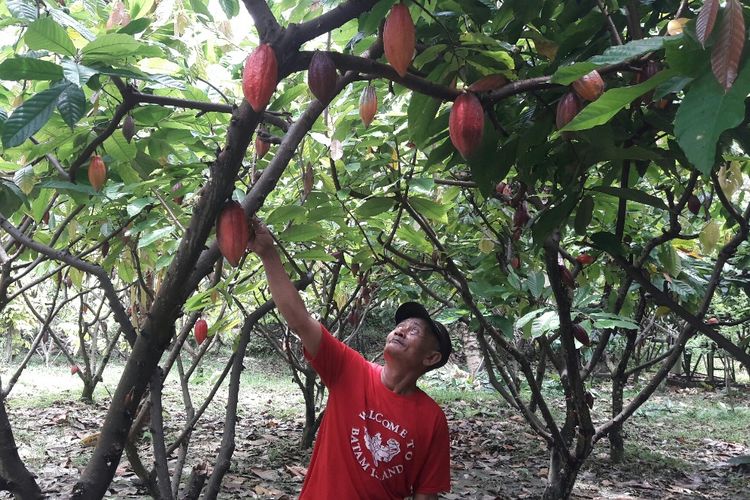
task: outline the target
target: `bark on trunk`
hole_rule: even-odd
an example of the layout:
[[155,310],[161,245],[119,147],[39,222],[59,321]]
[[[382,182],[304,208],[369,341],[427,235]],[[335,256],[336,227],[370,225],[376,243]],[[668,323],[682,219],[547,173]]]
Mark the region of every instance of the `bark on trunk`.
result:
[[13,493],[15,498],[21,500],[32,500],[44,498],[40,489],[33,476],[26,468],[18,454],[16,445],[5,406],[4,398],[0,396],[0,486],[4,489]]
[[556,449],[552,449],[550,453],[550,462],[548,476],[548,483],[543,495],[543,500],[562,500],[570,497],[577,475],[580,466],[576,464],[567,463],[563,460],[562,455]]
[[[610,444],[610,460],[614,463],[621,463],[624,458],[624,440],[622,434],[622,424],[615,424],[612,428],[608,436]],[[611,413],[612,417],[616,416],[623,410],[623,397],[624,385],[622,381],[619,377],[612,378],[612,409]]]

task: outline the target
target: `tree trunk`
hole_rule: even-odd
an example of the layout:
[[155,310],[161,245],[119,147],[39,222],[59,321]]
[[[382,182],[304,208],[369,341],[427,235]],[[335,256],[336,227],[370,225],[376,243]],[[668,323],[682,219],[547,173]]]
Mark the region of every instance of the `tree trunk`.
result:
[[22,500],[32,500],[44,498],[32,474],[27,470],[18,453],[8,416],[6,412],[4,398],[0,397],[0,488],[12,492],[15,498]]
[[[610,460],[614,463],[621,463],[624,458],[624,440],[622,434],[622,424],[615,424],[612,428],[608,435],[610,446]],[[611,412],[612,418],[616,416],[623,410],[623,400],[624,384],[620,377],[616,376],[612,380],[612,408]]]
[[579,464],[566,463],[562,456],[555,448],[550,451],[550,460],[548,476],[548,483],[542,498],[545,500],[562,500],[570,497],[577,475],[579,468]]
[[305,422],[302,434],[300,445],[302,449],[308,449],[312,446],[316,432],[317,432],[315,404],[316,375],[313,371],[312,373],[305,373],[305,389],[303,392],[305,403]]
[[92,380],[84,379],[84,386],[80,397],[81,401],[87,402],[89,403],[93,402],[93,393],[95,389],[96,385],[96,381]]

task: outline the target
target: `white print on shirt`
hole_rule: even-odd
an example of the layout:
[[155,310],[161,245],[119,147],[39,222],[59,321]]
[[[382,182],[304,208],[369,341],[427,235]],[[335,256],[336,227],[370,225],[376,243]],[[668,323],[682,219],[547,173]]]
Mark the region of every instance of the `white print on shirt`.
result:
[[[378,480],[382,481],[404,473],[404,463],[412,460],[415,444],[413,439],[406,441],[408,430],[384,417],[382,413],[372,410],[364,410],[357,415],[366,425],[362,427],[351,427],[350,443],[354,457],[363,470]],[[406,451],[402,453],[403,445]],[[370,427],[368,432],[368,422]]]
[[377,467],[380,461],[388,463],[396,455],[400,452],[400,444],[393,438],[389,438],[386,445],[382,444],[382,439],[380,431],[373,436],[369,435],[366,428],[363,428],[364,432],[364,438],[367,449],[371,452],[375,466]]

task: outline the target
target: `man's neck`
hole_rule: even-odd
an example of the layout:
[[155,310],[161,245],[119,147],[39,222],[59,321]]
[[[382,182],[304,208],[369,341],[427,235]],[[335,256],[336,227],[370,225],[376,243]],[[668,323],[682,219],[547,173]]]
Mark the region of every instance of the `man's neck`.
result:
[[403,395],[408,395],[418,390],[416,382],[421,375],[413,372],[413,370],[404,370],[386,362],[381,373],[381,380],[385,387],[396,394]]

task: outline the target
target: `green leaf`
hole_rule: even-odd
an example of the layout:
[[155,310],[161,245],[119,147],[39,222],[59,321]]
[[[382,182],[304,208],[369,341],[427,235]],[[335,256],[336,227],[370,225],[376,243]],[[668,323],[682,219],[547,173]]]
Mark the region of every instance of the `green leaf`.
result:
[[546,311],[546,309],[537,309],[526,314],[517,320],[515,324],[515,328],[522,329],[525,325],[538,316]]
[[161,51],[155,47],[151,47],[135,39],[130,35],[119,33],[110,33],[98,37],[87,45],[82,50],[82,58],[83,62],[110,62],[123,59],[128,56],[157,56],[162,55]]
[[423,148],[427,146],[426,142],[428,138],[428,130],[431,122],[433,121],[442,102],[428,95],[416,93],[412,93],[407,112],[409,129],[412,139],[419,148]]
[[423,253],[432,253],[432,244],[424,237],[422,232],[416,230],[409,226],[402,224],[397,230],[396,235],[413,247],[413,249]]
[[42,60],[29,57],[15,57],[7,59],[0,64],[0,80],[11,80],[15,81],[26,80],[45,80],[56,81],[62,79],[63,75],[63,69],[58,65],[49,61]]
[[86,110],[86,100],[85,95],[81,88],[70,83],[66,83],[66,88],[59,96],[57,104],[58,110],[66,124],[72,129],[77,122],[82,118]]
[[551,83],[563,85],[568,85],[582,77],[598,67],[597,65],[590,62],[582,62],[567,66],[561,67],[554,73],[551,79]]
[[566,199],[544,213],[536,220],[532,227],[532,233],[535,244],[540,245],[544,242],[544,240],[554,229],[565,225],[565,222],[575,206],[578,200],[576,196],[569,196]]
[[20,106],[14,110],[13,114],[8,118],[3,127],[2,136],[2,144],[7,148],[18,146],[35,133],[48,121],[57,103],[59,96],[65,89],[67,85],[57,85],[41,92],[31,97]]
[[147,17],[141,17],[133,20],[125,26],[116,31],[120,33],[132,35],[139,33],[143,31],[151,24],[151,20]]
[[71,39],[63,27],[58,24],[50,17],[46,16],[38,19],[29,26],[24,36],[25,44],[32,50],[48,50],[60,54],[72,56],[76,54],[76,50]]
[[592,321],[593,326],[598,329],[624,328],[625,329],[637,330],[640,328],[638,324],[634,322],[629,318],[609,313],[603,313],[592,313],[589,315]]
[[628,200],[652,206],[653,207],[664,210],[668,210],[667,206],[661,199],[638,190],[629,188],[622,188],[607,186],[596,186],[591,188],[593,190]]
[[532,323],[531,332],[532,338],[536,338],[549,332],[550,331],[558,329],[560,325],[559,322],[559,314],[555,311],[548,311],[535,319]]
[[239,4],[238,0],[219,0],[220,5],[225,14],[226,14],[227,18],[231,19],[239,14]]
[[448,207],[447,207],[427,198],[413,196],[409,198],[409,204],[418,212],[429,219],[446,224],[448,223],[447,213]]
[[315,240],[321,237],[325,234],[325,231],[321,225],[316,223],[310,223],[302,225],[293,225],[288,228],[279,235],[279,238],[284,241],[291,242],[306,242]]
[[272,225],[282,225],[291,222],[299,224],[305,222],[305,210],[302,206],[296,205],[284,205],[273,210],[265,219],[265,223]]
[[394,205],[395,202],[393,198],[383,197],[372,197],[367,200],[355,210],[360,217],[367,218],[372,217],[391,209]]
[[28,0],[7,0],[6,5],[12,16],[16,18],[32,22],[37,19],[38,15],[37,7],[35,2]]
[[91,77],[98,73],[98,71],[94,69],[77,63],[71,59],[65,59],[62,63],[64,78],[80,88],[87,83]]
[[689,161],[704,175],[709,175],[715,163],[716,155],[716,146],[720,136],[725,131],[735,127],[743,121],[745,114],[744,100],[750,91],[750,64],[745,64],[731,89],[726,94],[711,72],[707,73],[694,82],[686,94],[675,116],[674,135]]
[[664,46],[664,37],[656,36],[632,41],[622,45],[617,45],[609,47],[600,55],[595,56],[589,59],[589,62],[599,65],[603,65],[618,64],[646,53],[659,50]]
[[175,228],[171,226],[155,229],[154,231],[146,230],[140,233],[140,236],[138,240],[138,249],[142,248],[147,247],[152,244],[163,239],[167,239]]
[[671,70],[663,70],[640,84],[608,90],[597,100],[589,104],[570,122],[557,132],[585,130],[606,123],[620,111],[634,100],[651,90],[674,75]]
[[624,249],[613,233],[607,232],[598,232],[591,235],[590,238],[593,246],[609,253],[612,255],[624,256]]
[[0,179],[0,213],[7,218],[11,216],[19,209],[26,199],[26,198],[17,186],[12,182]]
[[574,226],[575,232],[580,236],[585,236],[587,229],[593,218],[594,200],[591,195],[585,195],[582,199],[577,208]]
[[116,162],[129,162],[135,158],[137,151],[136,146],[134,142],[128,143],[120,130],[110,136],[104,143],[104,149]]
[[76,31],[84,38],[89,41],[95,39],[96,35],[82,24],[62,10],[58,9],[48,9],[53,19],[62,26],[74,29]]
[[[502,161],[506,152],[502,150],[504,146],[500,146],[500,151],[498,151],[499,141],[499,133],[487,118],[485,121],[482,142],[478,150],[467,162],[471,170],[473,180],[477,183],[479,190],[483,196],[490,197],[494,191],[497,182],[506,177],[511,165],[508,161]],[[508,148],[515,151],[516,147]]]

